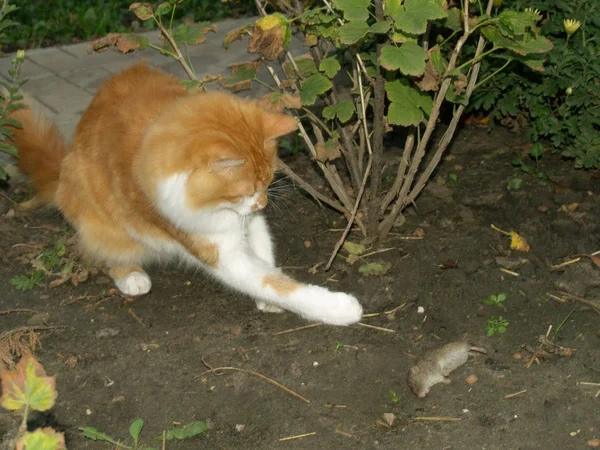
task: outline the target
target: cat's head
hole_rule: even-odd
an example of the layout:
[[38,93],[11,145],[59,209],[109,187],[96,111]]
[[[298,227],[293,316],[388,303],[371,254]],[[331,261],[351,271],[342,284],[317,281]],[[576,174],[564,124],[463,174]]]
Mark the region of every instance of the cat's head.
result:
[[277,139],[297,128],[295,119],[287,115],[266,111],[255,101],[241,99],[229,94],[213,92],[199,94],[178,100],[162,114],[160,118],[148,128],[137,163],[142,184],[149,193],[157,199],[162,196],[164,201],[175,201],[174,196],[182,197],[185,208],[194,211],[205,209],[231,209],[243,215],[262,209],[267,205],[267,189],[272,180],[277,164]]

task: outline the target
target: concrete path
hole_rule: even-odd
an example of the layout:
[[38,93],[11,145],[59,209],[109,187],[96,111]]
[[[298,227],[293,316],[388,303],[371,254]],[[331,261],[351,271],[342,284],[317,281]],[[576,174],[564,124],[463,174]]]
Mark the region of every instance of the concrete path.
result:
[[[89,104],[96,90],[106,78],[144,59],[151,64],[174,74],[183,80],[188,78],[178,62],[150,48],[127,54],[123,54],[112,48],[102,53],[87,54],[88,42],[72,45],[25,51],[26,59],[22,66],[22,74],[30,79],[23,87],[23,90],[47,117],[55,122],[66,137],[70,139],[83,112]],[[222,40],[228,31],[254,21],[254,18],[228,20],[217,23],[218,33],[208,33],[205,43],[190,47],[190,55],[199,78],[207,74],[218,74],[229,75],[228,65],[237,62],[248,61],[257,57],[247,52],[247,40],[233,42],[226,51],[222,46]],[[12,55],[0,58],[0,76],[7,77]],[[145,33],[153,44],[160,45],[157,31]],[[258,95],[265,92],[265,88],[255,83],[251,95]],[[294,40],[293,45],[295,52],[306,51],[298,40]],[[258,73],[264,82],[270,82],[268,73]]]

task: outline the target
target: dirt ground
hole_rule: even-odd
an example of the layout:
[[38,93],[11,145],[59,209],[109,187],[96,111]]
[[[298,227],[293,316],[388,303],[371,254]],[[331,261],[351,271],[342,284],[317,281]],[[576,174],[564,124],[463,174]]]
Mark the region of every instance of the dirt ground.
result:
[[[1,331],[23,326],[63,327],[38,331],[42,346],[35,351],[49,375],[55,375],[59,400],[49,415],[34,418],[37,425],[48,423],[66,432],[69,449],[109,449],[112,445],[83,439],[78,427],[93,426],[117,438],[127,439],[129,424],[140,416],[147,422],[143,434],[150,439],[176,424],[205,419],[211,429],[200,437],[167,445],[171,449],[585,449],[588,441],[600,437],[600,315],[582,301],[558,301],[566,298],[600,300],[600,269],[589,256],[556,269],[564,261],[600,250],[600,180],[594,172],[577,171],[556,156],[545,155],[539,166],[540,178],[523,173],[510,162],[522,153],[517,136],[501,129],[491,132],[475,127],[461,131],[432,183],[381,248],[392,248],[350,265],[340,256],[330,272],[308,270],[327,259],[344,223],[293,188],[269,210],[270,223],[276,237],[279,264],[300,279],[356,294],[367,313],[381,313],[364,319],[363,323],[382,328],[317,326],[285,334],[273,334],[308,324],[291,313],[276,315],[259,313],[252,301],[195,272],[174,267],[150,269],[154,287],[149,295],[133,299],[116,296],[108,278],[101,272],[76,286],[68,283],[52,288],[46,284],[27,291],[15,291],[8,280],[33,269],[18,259],[33,248],[51,247],[58,238],[67,243],[71,230],[55,212],[39,212],[30,216],[0,217],[0,310],[25,307],[48,315],[18,312],[0,315]],[[407,388],[407,372],[424,350],[461,338],[486,349],[488,355],[475,355],[450,375],[451,383],[435,385],[427,397],[419,399]],[[252,370],[278,382],[309,400],[310,404],[249,373],[232,370],[211,374],[206,365]],[[516,231],[532,245],[529,253],[509,251],[510,239],[490,227],[491,223],[504,230]],[[358,269],[365,262],[392,263],[386,275],[362,276]],[[486,336],[486,322],[492,316],[503,316],[509,323],[505,333]],[[505,292],[504,309],[482,304],[484,298]],[[16,418],[2,412],[0,437],[16,426]],[[526,181],[521,191],[506,188],[515,176]],[[552,327],[542,353],[540,339]],[[382,416],[391,412],[395,418],[391,426]],[[555,326],[571,313],[556,336]],[[285,441],[279,439],[308,433],[312,435]],[[470,375],[478,377],[473,385],[465,381]]]

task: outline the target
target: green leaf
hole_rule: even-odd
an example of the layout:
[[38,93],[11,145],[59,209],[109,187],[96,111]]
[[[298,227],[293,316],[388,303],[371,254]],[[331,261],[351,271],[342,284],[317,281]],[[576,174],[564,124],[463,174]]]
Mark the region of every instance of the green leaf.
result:
[[422,34],[426,32],[427,21],[445,18],[447,15],[439,0],[404,0],[404,11],[398,12],[393,16],[396,27],[405,32],[412,34]]
[[506,298],[506,294],[502,293],[497,296],[498,303],[499,302],[501,302],[505,300]]
[[64,449],[64,437],[62,440],[62,445],[59,447],[61,440],[55,430],[46,428],[47,429],[38,429],[34,432],[28,432],[23,437],[23,443],[26,449],[37,450],[49,450]]
[[144,425],[144,420],[141,418],[137,418],[130,426],[129,432],[133,439],[136,446],[138,445],[139,441],[139,437],[141,432]]
[[156,7],[155,14],[157,16],[161,16],[170,13],[173,7],[169,2],[163,2]]
[[181,24],[173,31],[173,38],[177,44],[186,44],[193,45],[201,43],[206,40],[206,34],[210,31],[216,32],[217,28],[208,22],[199,22],[201,23]]
[[457,8],[452,8],[447,11],[447,17],[444,22],[445,26],[453,31],[461,31],[463,26],[462,22],[462,18],[461,9]]
[[208,427],[204,421],[195,421],[177,428],[167,431],[166,436],[166,440],[180,439],[184,439],[192,437],[203,433],[207,431]]
[[427,54],[425,50],[417,44],[413,42],[406,42],[400,47],[389,45],[384,46],[381,53],[381,65],[388,70],[394,70],[399,69],[404,75],[418,76],[423,75],[425,69]]
[[308,106],[313,105],[316,101],[317,96],[323,94],[329,90],[333,86],[331,81],[324,76],[319,74],[315,74],[306,79],[302,85],[300,91],[301,100],[303,105]]
[[363,244],[355,243],[351,241],[345,241],[343,245],[343,248],[349,252],[350,254],[359,256],[360,255],[364,253],[367,247]]
[[13,411],[25,409],[40,411],[47,411],[54,405],[57,395],[54,377],[47,377],[42,365],[32,356],[30,355],[21,359],[14,371],[7,371],[2,373],[2,391],[3,395],[0,399],[0,405],[4,408]]
[[483,27],[482,32],[487,39],[493,43],[495,47],[501,47],[512,51],[520,55],[537,54],[545,53],[551,50],[554,46],[552,42],[543,36],[525,36],[517,41],[504,36],[496,27],[490,25],[490,26]]
[[357,42],[361,39],[368,33],[370,29],[369,25],[365,22],[349,22],[341,26],[338,31],[340,39],[342,43],[347,44],[352,44]]
[[393,17],[403,12],[404,8],[401,3],[403,2],[400,0],[385,0],[385,12],[387,16]]
[[227,85],[231,85],[239,83],[245,81],[249,80],[253,80],[256,76],[256,71],[244,66],[240,66],[237,71],[234,75],[226,79],[225,82]]
[[336,8],[342,10],[344,15],[344,18],[349,21],[366,21],[369,17],[369,11],[368,9],[371,3],[371,0],[334,0],[334,4]]
[[109,442],[115,445],[119,446],[120,444],[111,437],[105,433],[99,431],[93,427],[84,427],[79,429],[83,432],[84,437],[91,439],[95,441],[104,441]]
[[376,22],[370,26],[369,31],[370,32],[376,34],[384,34],[388,32],[391,26],[392,22],[391,20],[382,20],[384,21],[380,21]]
[[341,101],[339,103],[325,107],[322,113],[323,117],[329,120],[333,120],[336,116],[342,124],[343,123],[347,122],[353,115],[355,111],[354,103],[350,101]]
[[499,21],[499,28],[501,32],[507,36],[516,35],[523,35],[536,26],[537,22],[540,20],[540,16],[532,11],[527,11],[503,10],[498,17]]
[[378,275],[385,275],[389,271],[393,264],[389,263],[371,263],[365,264],[359,267],[359,273],[367,276]]
[[341,68],[339,61],[334,57],[329,57],[322,60],[321,61],[319,68],[320,71],[325,73],[329,79],[334,77],[338,72]]
[[0,180],[7,180],[8,176],[4,168],[4,164],[1,160],[0,163]]
[[432,100],[430,96],[411,86],[407,79],[401,79],[388,82],[386,82],[385,88],[391,103],[388,110],[388,119],[391,124],[405,126],[416,125],[422,121],[425,114],[430,115],[432,106]]
[[12,145],[6,142],[0,141],[0,151],[8,154],[12,156],[17,157],[18,155],[18,150]]
[[149,3],[145,3],[135,2],[129,6],[129,11],[133,12],[140,20],[145,21],[151,19],[153,16],[152,5]]

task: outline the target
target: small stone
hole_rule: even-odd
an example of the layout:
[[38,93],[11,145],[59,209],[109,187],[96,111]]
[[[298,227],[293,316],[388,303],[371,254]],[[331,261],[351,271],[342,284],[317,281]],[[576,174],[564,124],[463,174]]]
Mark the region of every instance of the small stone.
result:
[[478,377],[476,375],[472,374],[472,375],[467,376],[465,380],[467,384],[472,385],[473,385],[478,381]]
[[425,310],[425,308],[421,306],[420,305],[417,309],[417,313],[420,314],[424,314]]
[[237,424],[236,423],[235,428],[237,432],[242,432],[245,428],[246,425],[244,424]]
[[49,322],[50,318],[50,314],[46,312],[42,313],[39,313],[34,315],[30,318],[27,321],[27,325],[32,326],[38,326],[43,325]]
[[384,413],[383,415],[383,419],[385,423],[389,425],[390,427],[394,424],[396,416],[392,413]]
[[91,409],[87,408],[89,409],[86,409],[86,415],[88,415],[88,416],[92,414],[92,413]]
[[523,354],[519,352],[516,352],[512,354],[512,358],[518,360],[522,360],[523,358]]
[[541,205],[537,208],[539,212],[544,213],[548,211],[549,207],[546,205]]
[[121,333],[119,329],[111,328],[104,328],[99,330],[95,333],[95,337],[98,338],[112,337],[116,336]]
[[310,248],[312,244],[310,240],[305,240],[304,243],[304,247],[306,248]]
[[313,367],[318,367],[319,364],[318,361],[314,361],[313,363]]

